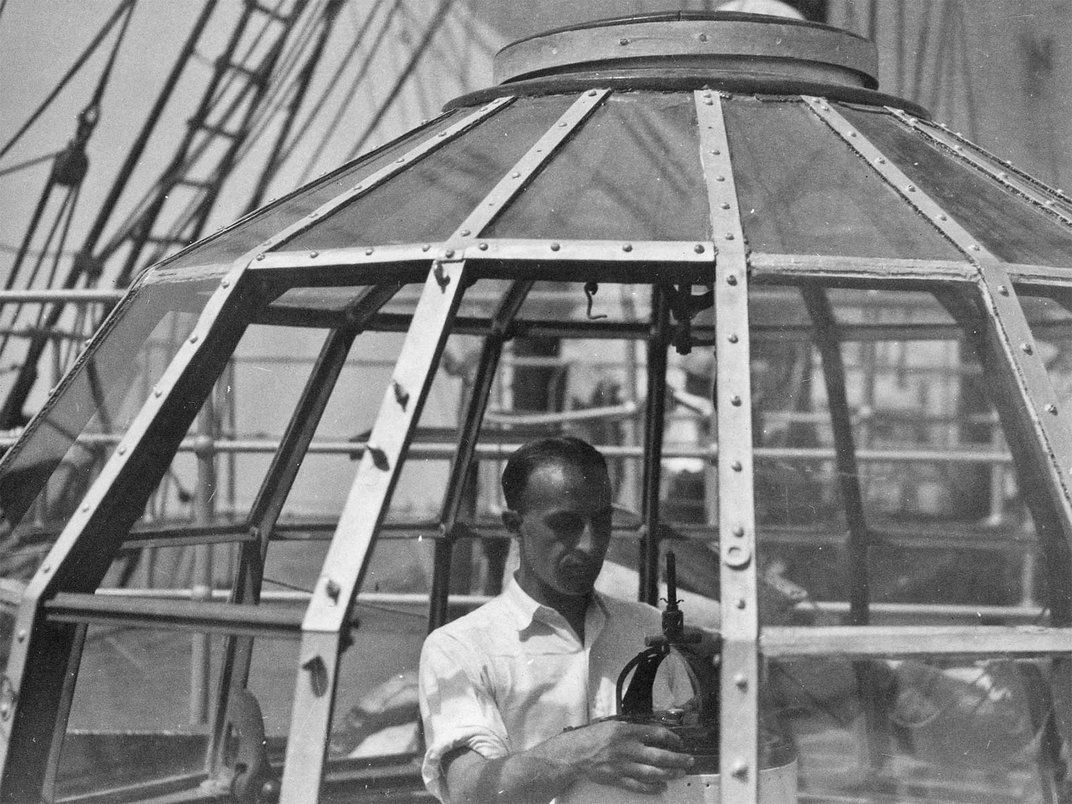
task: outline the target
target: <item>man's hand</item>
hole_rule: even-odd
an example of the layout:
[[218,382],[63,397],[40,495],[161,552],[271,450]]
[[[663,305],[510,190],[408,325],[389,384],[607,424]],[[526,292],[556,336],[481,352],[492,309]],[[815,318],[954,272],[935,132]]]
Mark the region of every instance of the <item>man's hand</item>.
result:
[[542,804],[561,794],[577,781],[585,780],[642,793],[655,794],[664,790],[668,781],[681,777],[694,761],[691,756],[681,753],[682,744],[676,734],[662,727],[606,720],[559,734],[528,750],[497,759],[485,759],[472,750],[462,749],[443,759],[450,804],[517,804],[521,803]]
[[677,735],[663,727],[608,720],[582,727],[549,740],[534,750],[549,750],[556,760],[569,762],[579,778],[584,778],[600,784],[620,787],[634,792],[657,793],[665,789],[667,782],[682,776],[695,763],[691,756],[681,753],[682,743]]

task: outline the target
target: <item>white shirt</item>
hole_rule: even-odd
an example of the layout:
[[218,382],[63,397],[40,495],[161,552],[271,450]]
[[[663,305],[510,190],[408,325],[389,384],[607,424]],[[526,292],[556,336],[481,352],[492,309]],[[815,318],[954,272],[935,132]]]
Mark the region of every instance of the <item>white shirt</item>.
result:
[[[568,728],[583,725],[595,719],[616,714],[615,687],[622,668],[645,647],[644,638],[661,632],[661,613],[651,606],[594,593],[586,612],[583,644],[561,614],[534,601],[512,577],[503,593],[471,613],[434,631],[424,642],[419,669],[419,698],[427,748],[422,770],[426,787],[443,801],[442,756],[462,745],[491,760],[528,749]],[[692,698],[692,689],[682,662],[672,655],[664,663],[668,670],[659,672],[653,694],[654,707],[661,709]]]

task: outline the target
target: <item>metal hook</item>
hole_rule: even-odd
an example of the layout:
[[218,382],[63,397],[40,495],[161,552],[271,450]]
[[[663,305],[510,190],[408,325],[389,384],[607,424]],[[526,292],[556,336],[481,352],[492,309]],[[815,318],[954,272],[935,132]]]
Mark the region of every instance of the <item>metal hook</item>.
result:
[[584,291],[587,301],[586,317],[590,320],[596,320],[608,318],[606,314],[593,315],[592,310],[595,295],[598,291],[598,284],[594,281],[590,281],[584,284]]

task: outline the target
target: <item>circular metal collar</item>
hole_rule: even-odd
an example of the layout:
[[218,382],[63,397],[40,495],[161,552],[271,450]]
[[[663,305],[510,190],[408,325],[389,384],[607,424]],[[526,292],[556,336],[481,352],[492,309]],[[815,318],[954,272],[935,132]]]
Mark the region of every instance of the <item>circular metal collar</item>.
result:
[[562,77],[594,72],[651,76],[681,70],[710,72],[714,78],[732,75],[797,80],[874,89],[877,85],[877,50],[873,42],[852,33],[821,24],[768,16],[737,13],[670,12],[595,22],[551,31],[511,43],[498,52],[493,63],[496,83],[551,76]]

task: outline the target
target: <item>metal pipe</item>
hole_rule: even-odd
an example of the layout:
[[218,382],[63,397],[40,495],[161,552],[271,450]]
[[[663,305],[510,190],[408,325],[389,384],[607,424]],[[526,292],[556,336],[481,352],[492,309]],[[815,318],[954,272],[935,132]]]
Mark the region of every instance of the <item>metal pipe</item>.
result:
[[[198,416],[196,445],[195,452],[197,456],[197,479],[194,493],[195,505],[195,522],[200,525],[210,525],[215,518],[214,501],[216,486],[215,452],[213,448],[214,414],[213,394],[209,394]],[[193,634],[190,674],[189,721],[191,725],[202,725],[208,721],[211,665],[210,637],[208,633]],[[193,600],[208,600],[213,586],[213,545],[205,544],[194,547],[194,567],[191,594]]]
[[644,432],[642,486],[642,516],[645,526],[641,541],[641,560],[639,568],[639,599],[651,605],[658,603],[659,531],[660,498],[666,399],[666,377],[669,317],[669,305],[665,290],[657,284],[652,290],[652,315],[647,353],[647,402]]

